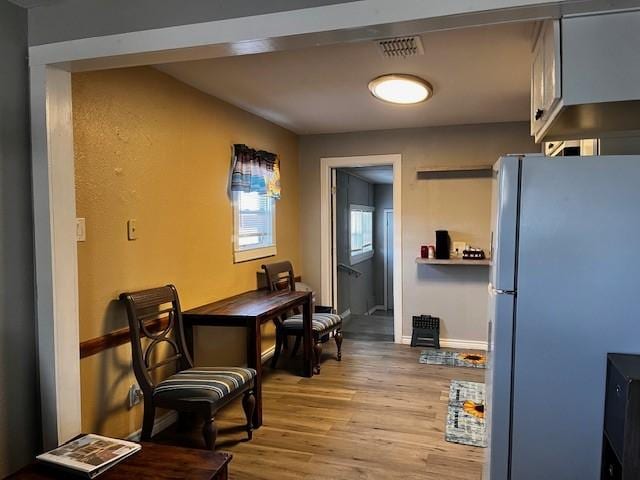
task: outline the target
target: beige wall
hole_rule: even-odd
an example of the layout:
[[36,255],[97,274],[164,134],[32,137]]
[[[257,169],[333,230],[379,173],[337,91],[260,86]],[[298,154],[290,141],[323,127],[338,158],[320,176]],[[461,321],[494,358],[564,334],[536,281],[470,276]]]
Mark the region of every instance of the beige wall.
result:
[[[232,143],[243,143],[277,153],[281,157],[282,198],[277,204],[277,239],[278,257],[292,259],[298,273],[304,274],[299,253],[298,168],[298,139],[293,133],[187,86],[151,68],[136,68],[73,75],[73,108],[75,147],[77,216],[86,218],[87,241],[78,244],[80,311],[80,341],[89,340],[126,325],[126,316],[116,300],[120,292],[173,283],[177,286],[183,307],[187,308],[256,288],[256,273],[264,259],[234,265],[232,255],[232,209],[226,193]],[[134,381],[128,344],[81,360],[83,430],[118,436],[126,435],[141,427],[141,407],[129,411],[126,406],[128,388]],[[196,362],[200,364],[241,363],[245,361],[243,331],[227,329],[201,330],[196,340]],[[127,241],[127,219],[137,219],[138,240]]]
[[493,164],[501,154],[535,152],[541,151],[531,140],[528,123],[506,123],[479,125],[363,132],[344,134],[302,136],[300,142],[300,190],[306,193],[301,198],[301,245],[306,281],[320,291],[320,193],[320,158],[325,157],[400,153],[402,158],[403,336],[411,335],[411,315],[425,313],[440,316],[443,321],[442,337],[461,340],[486,341],[487,294],[488,268],[475,266],[467,267],[435,267],[415,264],[415,259],[419,254],[421,245],[435,242],[434,231],[440,228],[449,229],[452,239],[466,241],[488,250],[490,231],[491,179],[459,179],[417,180],[416,170],[418,166],[444,165]]

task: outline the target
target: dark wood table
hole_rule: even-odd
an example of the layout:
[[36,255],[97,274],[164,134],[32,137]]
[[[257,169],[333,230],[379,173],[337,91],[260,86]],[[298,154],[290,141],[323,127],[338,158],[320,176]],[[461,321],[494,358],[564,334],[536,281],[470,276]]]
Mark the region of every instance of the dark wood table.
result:
[[[142,442],[142,450],[98,476],[98,480],[150,479],[169,480],[228,480],[228,465],[232,458],[231,454],[227,453],[183,448],[152,443]],[[41,463],[33,463],[8,478],[15,480],[58,480],[83,477],[71,476],[66,472]]]
[[256,389],[255,393],[256,405],[253,421],[253,426],[257,428],[262,425],[262,390],[261,333],[260,325],[279,315],[285,313],[295,307],[302,307],[304,335],[303,340],[303,375],[309,377],[313,376],[312,333],[312,292],[293,291],[271,292],[267,290],[258,290],[248,292],[182,312],[186,340],[189,349],[194,355],[193,338],[193,326],[206,326],[247,327],[247,362],[249,367],[257,370]]

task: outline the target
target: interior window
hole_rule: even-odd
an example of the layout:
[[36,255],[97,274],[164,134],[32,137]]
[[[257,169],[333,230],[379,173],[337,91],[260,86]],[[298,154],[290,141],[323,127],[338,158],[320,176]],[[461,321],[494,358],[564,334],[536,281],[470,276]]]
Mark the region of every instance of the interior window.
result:
[[276,254],[275,233],[275,199],[263,193],[252,192],[250,193],[237,191],[233,193],[234,215],[234,262],[239,262],[269,256]]
[[367,206],[351,205],[350,210],[350,236],[351,264],[359,263],[373,256],[373,214],[374,208]]

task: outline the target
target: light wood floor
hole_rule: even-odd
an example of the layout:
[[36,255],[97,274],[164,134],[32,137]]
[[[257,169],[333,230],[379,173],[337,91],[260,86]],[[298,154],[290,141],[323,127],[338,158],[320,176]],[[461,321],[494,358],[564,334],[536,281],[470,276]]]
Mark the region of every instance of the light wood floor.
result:
[[230,406],[218,415],[219,436],[216,448],[234,453],[229,476],[235,480],[256,479],[291,480],[298,479],[337,480],[341,479],[480,480],[485,449],[457,445],[443,441],[449,383],[451,379],[483,381],[484,370],[420,365],[417,361],[420,349],[391,343],[345,340],[343,347],[343,361],[339,364],[334,358],[335,346],[332,342],[325,345],[321,374],[310,379],[298,377],[293,362],[275,371],[267,369],[264,384],[264,425],[256,431],[252,442],[238,441],[246,437],[236,429],[244,420],[239,404]]

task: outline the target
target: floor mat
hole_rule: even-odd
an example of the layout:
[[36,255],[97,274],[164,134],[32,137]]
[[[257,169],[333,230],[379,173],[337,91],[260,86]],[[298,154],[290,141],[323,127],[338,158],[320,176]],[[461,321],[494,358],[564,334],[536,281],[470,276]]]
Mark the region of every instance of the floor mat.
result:
[[419,358],[419,363],[431,365],[443,365],[457,367],[486,368],[486,355],[477,353],[472,353],[453,351],[446,351],[431,349],[422,351],[422,352]]
[[483,383],[453,380],[450,386],[448,411],[445,432],[445,441],[479,447],[487,447],[487,437],[485,417],[485,387]]

